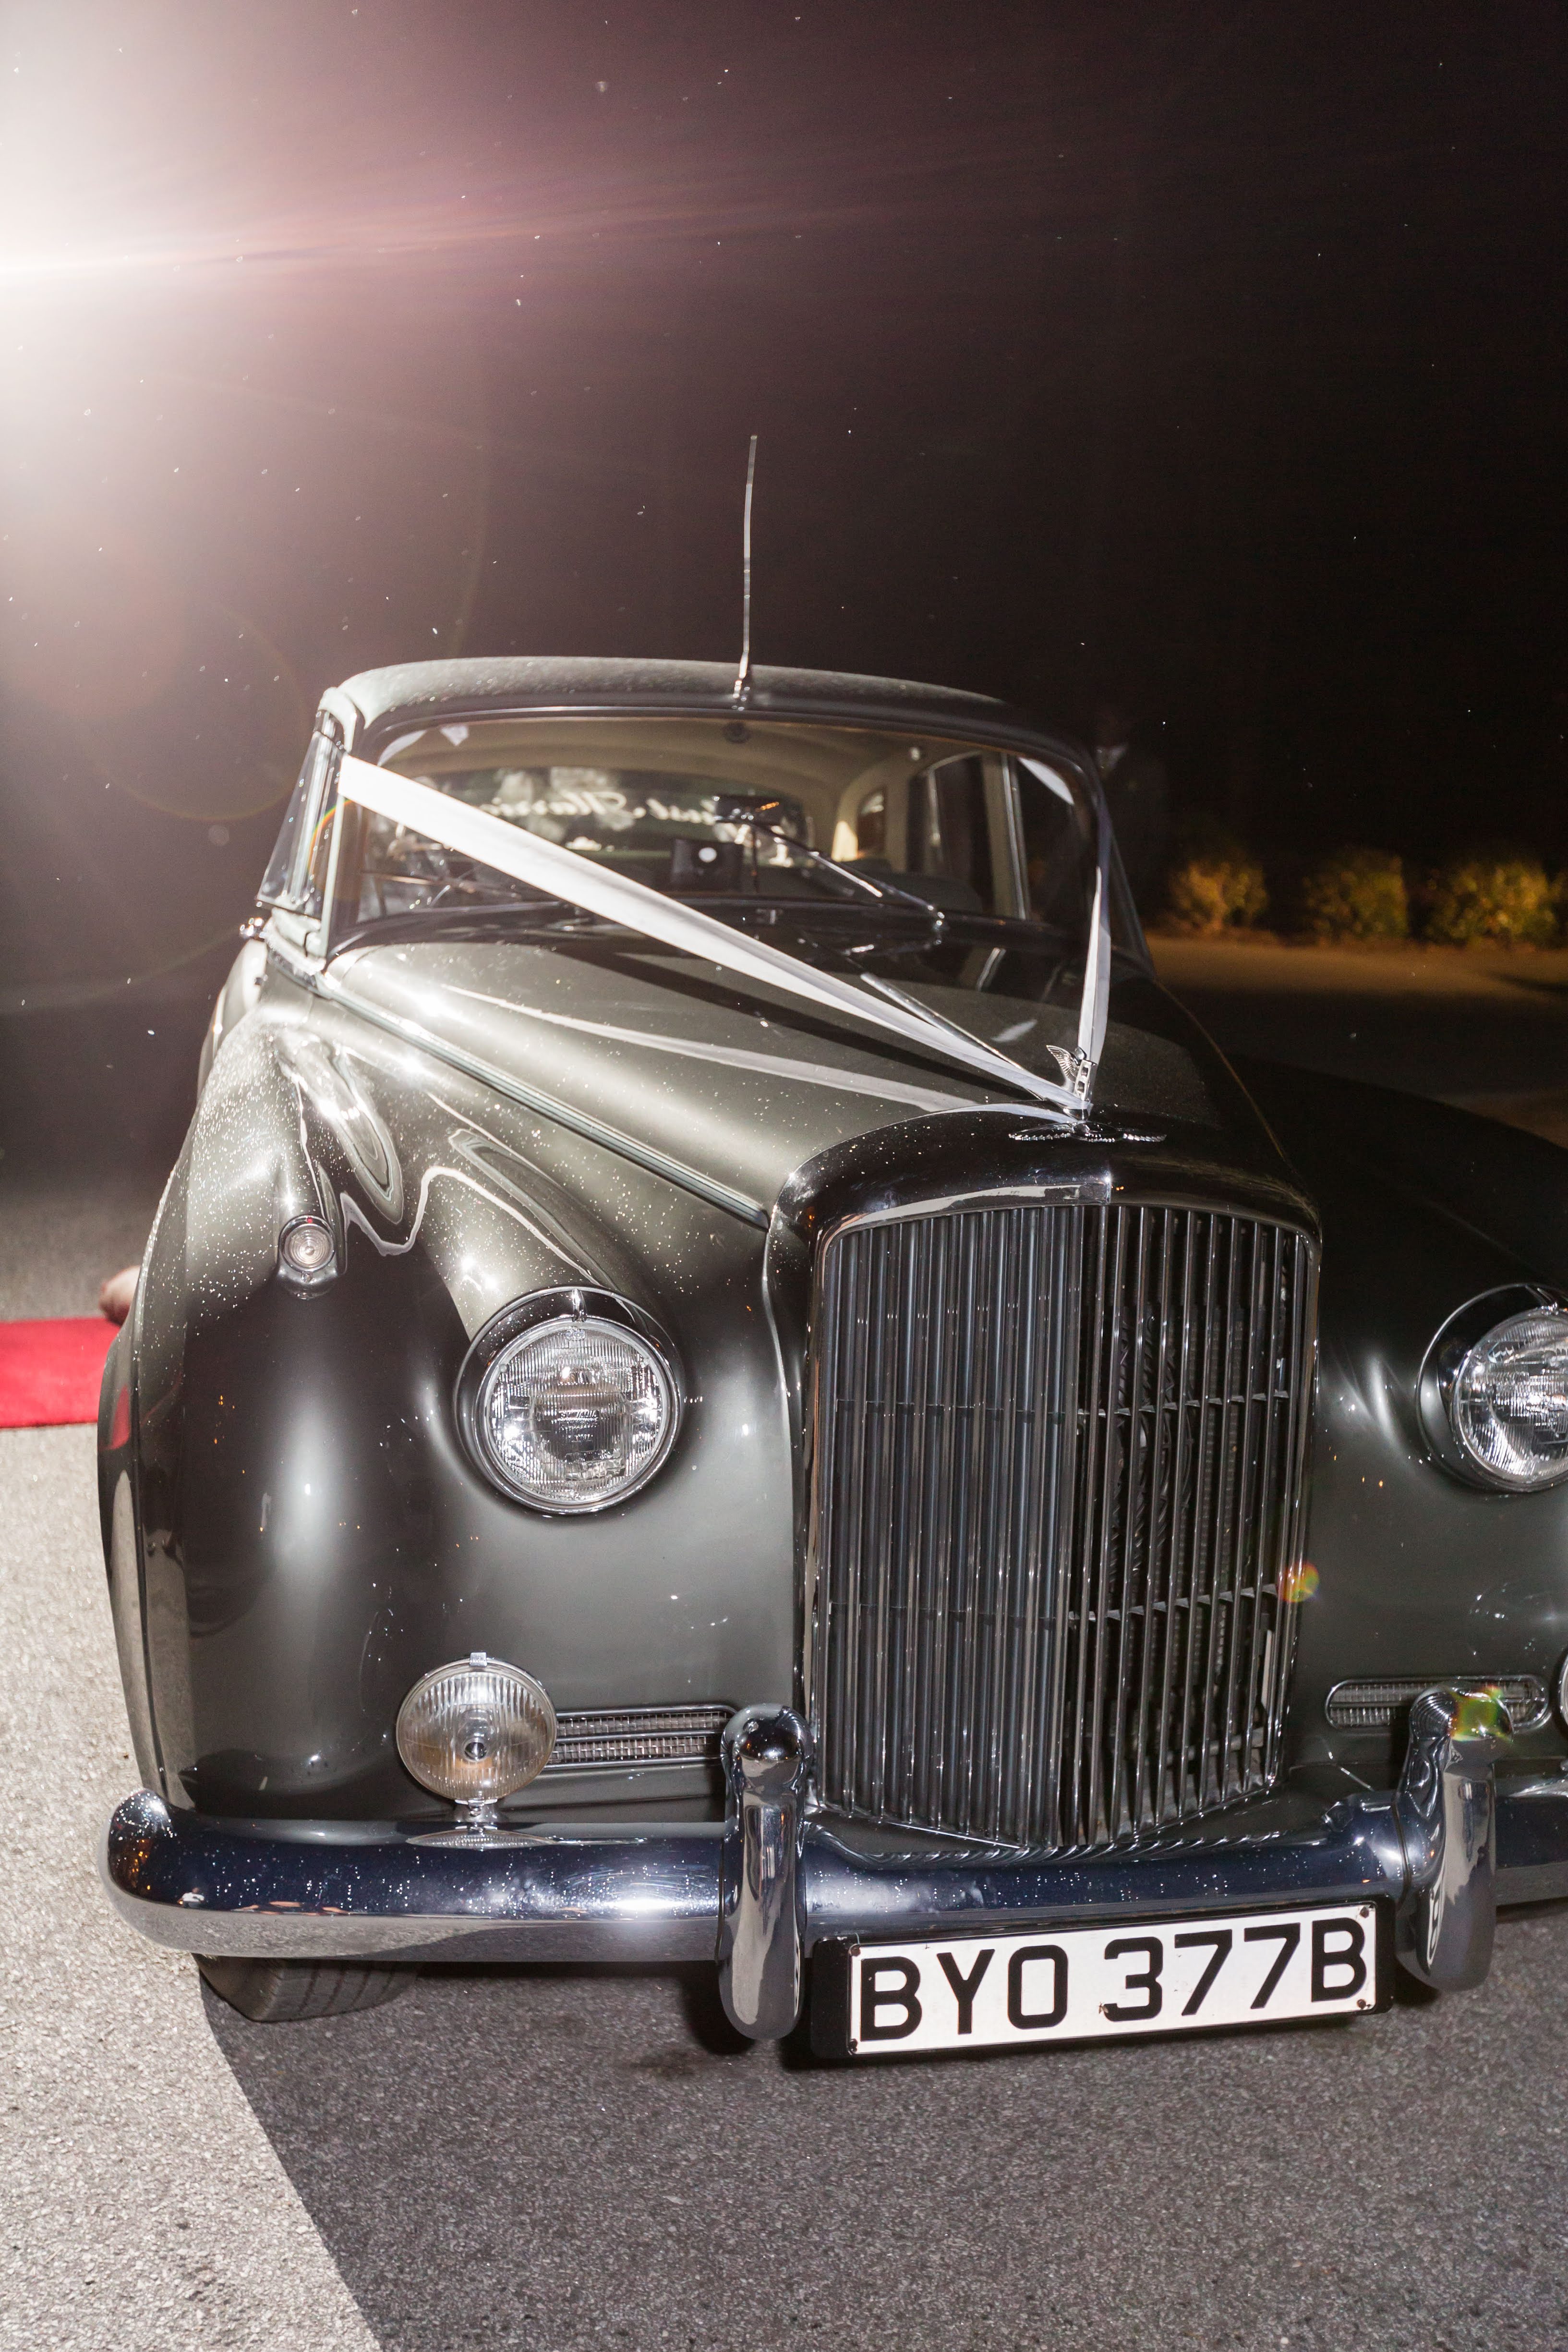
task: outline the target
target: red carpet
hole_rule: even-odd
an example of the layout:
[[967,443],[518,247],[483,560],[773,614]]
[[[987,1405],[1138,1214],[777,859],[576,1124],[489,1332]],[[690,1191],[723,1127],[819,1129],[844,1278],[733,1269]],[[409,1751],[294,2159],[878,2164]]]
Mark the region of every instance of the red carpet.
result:
[[0,1428],[68,1424],[96,1422],[103,1363],[118,1328],[102,1316],[0,1323]]

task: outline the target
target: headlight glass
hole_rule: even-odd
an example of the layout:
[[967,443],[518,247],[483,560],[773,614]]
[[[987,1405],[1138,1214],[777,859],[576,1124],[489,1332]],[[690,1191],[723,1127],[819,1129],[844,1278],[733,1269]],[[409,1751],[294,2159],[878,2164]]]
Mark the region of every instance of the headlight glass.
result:
[[476,1401],[476,1433],[495,1475],[511,1493],[544,1509],[570,1512],[597,1509],[631,1494],[650,1477],[664,1457],[674,1434],[679,1402],[670,1372],[651,1343],[629,1327],[591,1315],[559,1317],[536,1325],[502,1348],[485,1374]]
[[1568,1475],[1568,1311],[1546,1306],[1500,1322],[1469,1349],[1455,1374],[1449,1407],[1455,1432],[1468,1454],[1490,1480],[1515,1490],[1545,1487]]

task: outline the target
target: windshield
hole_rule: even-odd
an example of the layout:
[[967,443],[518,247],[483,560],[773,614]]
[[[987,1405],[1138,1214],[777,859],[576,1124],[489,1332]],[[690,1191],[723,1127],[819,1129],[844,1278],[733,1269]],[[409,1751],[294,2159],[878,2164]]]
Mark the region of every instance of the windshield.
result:
[[[533,939],[550,929],[580,952],[591,936],[615,955],[628,935],[914,1042],[1080,1118],[1087,1114],[1104,1035],[1118,892],[1107,812],[1093,790],[1035,756],[951,740],[911,742],[904,732],[716,716],[687,719],[618,716],[456,719],[395,735],[374,764],[346,751],[334,754],[335,800],[298,818],[302,895],[296,918],[322,917],[305,942],[327,962],[349,947],[408,937]],[[976,1018],[960,1001],[986,999]]]
[[[500,718],[403,732],[381,750],[379,765],[615,872],[729,919],[870,936],[910,970],[911,955],[950,985],[983,985],[984,938],[1024,943],[1013,926],[1045,927],[1059,946],[1082,942],[1093,873],[1092,814],[1068,778],[1020,765],[991,748],[849,727],[631,716],[604,718]],[[340,877],[340,919],[354,929],[429,915],[433,925],[540,909],[540,891],[378,814],[365,819],[353,873]],[[325,869],[329,827],[319,842],[315,861]]]

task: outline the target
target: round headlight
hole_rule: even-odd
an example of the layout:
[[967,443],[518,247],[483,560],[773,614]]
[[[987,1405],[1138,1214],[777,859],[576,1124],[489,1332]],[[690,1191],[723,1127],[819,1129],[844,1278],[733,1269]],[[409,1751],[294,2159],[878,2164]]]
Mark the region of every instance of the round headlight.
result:
[[557,1736],[554,1707],[540,1684],[520,1669],[477,1652],[427,1673],[407,1694],[397,1717],[396,1743],[401,1759],[413,1778],[433,1793],[485,1812],[529,1783],[548,1761]]
[[583,1293],[549,1300],[568,1309],[529,1319],[539,1302],[521,1302],[511,1313],[523,1326],[482,1350],[487,1360],[473,1391],[465,1423],[487,1471],[509,1494],[545,1511],[567,1513],[594,1511],[632,1495],[653,1475],[669,1452],[678,1423],[681,1399],[671,1363],[645,1321],[612,1299],[603,1300],[615,1313],[591,1312]]
[[1454,1377],[1450,1401],[1452,1423],[1461,1444],[1479,1468],[1500,1486],[1525,1490],[1547,1486],[1568,1475],[1568,1311],[1546,1305],[1498,1323],[1468,1350]]

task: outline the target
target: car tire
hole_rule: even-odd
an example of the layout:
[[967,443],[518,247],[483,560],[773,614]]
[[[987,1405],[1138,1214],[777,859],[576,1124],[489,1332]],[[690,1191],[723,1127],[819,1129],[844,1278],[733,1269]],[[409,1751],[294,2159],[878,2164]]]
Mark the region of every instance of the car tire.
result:
[[343,2015],[380,2007],[410,1989],[419,1971],[414,1966],[289,1959],[271,1961],[201,1956],[196,1960],[202,1977],[217,1995],[248,2019],[259,2022],[295,2022]]

